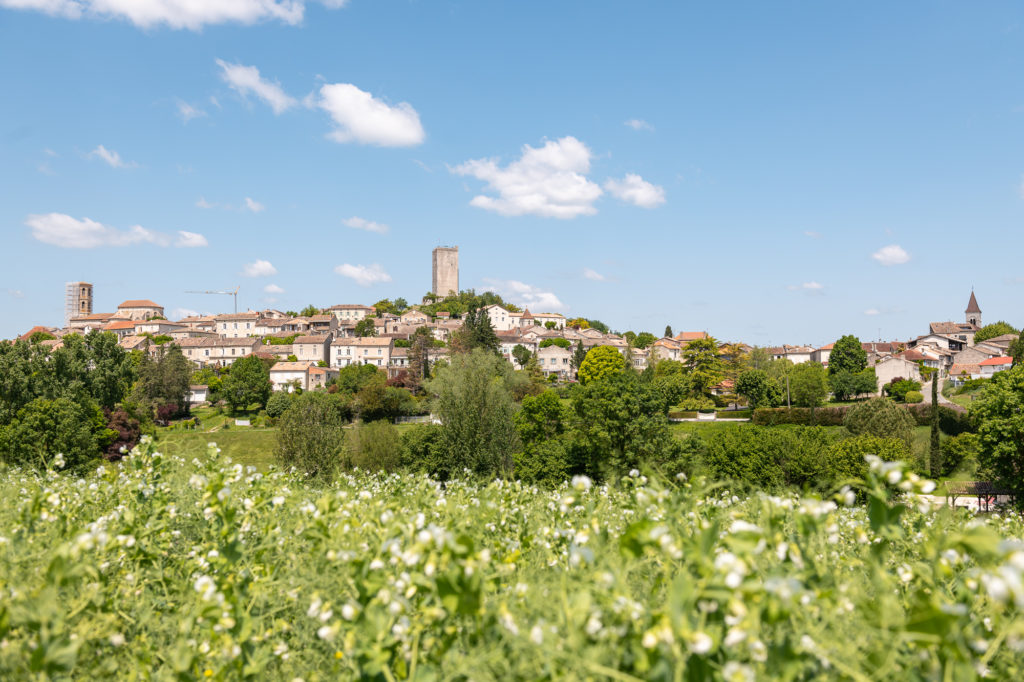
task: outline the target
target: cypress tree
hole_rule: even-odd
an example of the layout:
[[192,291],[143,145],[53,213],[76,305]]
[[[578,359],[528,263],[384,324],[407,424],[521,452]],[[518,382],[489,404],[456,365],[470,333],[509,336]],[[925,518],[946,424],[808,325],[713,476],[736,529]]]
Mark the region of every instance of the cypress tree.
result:
[[930,453],[930,473],[933,478],[937,478],[941,476],[942,472],[942,461],[940,442],[938,387],[938,370],[936,370],[932,377],[932,393],[931,430]]

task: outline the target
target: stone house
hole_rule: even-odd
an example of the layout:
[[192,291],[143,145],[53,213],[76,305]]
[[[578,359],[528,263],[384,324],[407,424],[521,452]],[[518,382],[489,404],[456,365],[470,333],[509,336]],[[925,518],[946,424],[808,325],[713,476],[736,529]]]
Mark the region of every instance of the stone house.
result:
[[292,362],[278,362],[270,369],[269,373],[273,391],[283,391],[291,393],[296,387],[307,391],[309,383],[309,371],[314,365],[309,362]]
[[1012,368],[1013,358],[1004,356],[1002,357],[996,357],[987,359],[979,363],[980,373],[982,378],[991,378],[995,373]]
[[372,306],[368,306],[357,304],[338,304],[327,309],[328,313],[336,317],[339,323],[355,323],[369,316],[375,315],[376,311]]
[[565,380],[571,378],[572,372],[571,362],[572,354],[571,350],[562,348],[556,345],[552,345],[544,348],[540,348],[537,352],[538,362],[542,370],[545,375],[556,374],[560,379]]
[[175,332],[188,328],[177,323],[164,320],[145,320],[143,321],[135,321],[134,326],[135,334],[140,335],[148,333],[155,336],[166,335],[170,335]]
[[568,320],[562,315],[557,313],[533,313],[534,323],[546,328],[548,322],[554,322],[554,329],[564,329]]
[[497,332],[502,331],[509,331],[520,326],[520,319],[513,318],[511,312],[496,303],[483,308],[483,311],[487,313],[491,323],[492,328]]
[[916,363],[899,356],[890,356],[875,364],[874,368],[877,380],[878,391],[881,395],[883,387],[894,379],[900,377],[917,381],[921,381],[920,369]]
[[402,324],[409,325],[413,325],[417,327],[427,325],[430,321],[428,315],[417,309],[408,309],[399,316],[399,320]]
[[329,349],[333,338],[329,333],[325,335],[309,335],[297,337],[292,344],[292,352],[300,362],[306,361],[316,363],[322,362],[327,363],[330,357]]
[[215,316],[216,330],[217,334],[223,338],[243,338],[257,335],[256,327],[260,320],[258,313],[251,311],[241,313],[225,314]]
[[384,368],[389,366],[394,341],[390,338],[362,337],[334,339],[330,346],[330,366],[338,368],[354,364],[369,364]]
[[154,317],[164,317],[164,308],[161,306],[147,299],[140,299],[136,300],[126,300],[119,305],[114,316],[121,319],[139,320],[143,320]]

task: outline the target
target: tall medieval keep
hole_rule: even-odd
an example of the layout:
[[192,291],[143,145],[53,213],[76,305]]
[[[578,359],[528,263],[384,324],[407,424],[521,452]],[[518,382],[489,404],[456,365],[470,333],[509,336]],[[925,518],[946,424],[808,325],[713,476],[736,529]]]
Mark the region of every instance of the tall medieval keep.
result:
[[458,246],[451,247],[437,246],[432,253],[432,291],[435,295],[443,297],[451,293],[459,293],[458,266]]

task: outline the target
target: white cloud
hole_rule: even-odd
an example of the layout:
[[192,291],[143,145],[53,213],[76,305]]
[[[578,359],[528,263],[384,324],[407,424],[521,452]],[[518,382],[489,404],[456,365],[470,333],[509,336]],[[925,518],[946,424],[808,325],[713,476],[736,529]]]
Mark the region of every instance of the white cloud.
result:
[[546,141],[543,147],[535,148],[525,144],[519,159],[501,169],[496,159],[480,159],[468,161],[450,170],[458,175],[471,176],[483,181],[497,196],[477,195],[470,201],[471,205],[508,216],[531,215],[568,219],[596,213],[594,203],[602,194],[601,188],[585,176],[590,170],[591,151],[578,139],[568,136],[554,141]]
[[624,125],[638,131],[654,131],[654,127],[645,120],[633,118],[635,119],[630,119],[624,122]]
[[872,258],[884,266],[892,266],[907,263],[910,259],[910,255],[899,245],[894,244],[885,246],[876,252],[872,254]]
[[355,216],[342,221],[343,224],[351,228],[382,234],[388,233],[390,229],[388,225],[368,220]]
[[119,153],[113,150],[108,150],[103,145],[99,145],[87,155],[91,158],[99,158],[112,167],[117,168],[133,168],[138,165],[134,162],[125,162],[121,157]]
[[822,236],[819,232],[811,230],[806,230],[802,233],[808,237],[814,239],[820,238]]
[[206,201],[204,197],[201,196],[197,201],[195,205],[200,208],[207,209],[215,208],[217,205]]
[[182,307],[178,307],[171,311],[171,320],[179,320],[183,318],[200,316],[199,312],[195,310]]
[[353,279],[360,286],[367,287],[373,284],[393,281],[391,277],[380,265],[375,263],[368,266],[362,265],[352,265],[347,263],[335,267],[334,272],[342,276]]
[[191,119],[207,116],[206,112],[182,100],[178,100],[177,103],[178,114],[182,119],[184,123],[188,123]]
[[823,285],[815,281],[810,281],[795,285],[791,285],[786,288],[792,291],[802,290],[814,293],[820,292],[824,289]]
[[327,136],[339,143],[352,142],[389,147],[407,147],[421,144],[426,136],[416,110],[406,101],[392,106],[351,84],[346,83],[324,84],[320,90],[320,98],[316,105],[329,113],[337,128]]
[[7,293],[10,297],[15,298],[24,298],[25,295],[23,291],[18,289],[11,289],[7,289]]
[[262,78],[257,67],[238,64],[228,63],[220,59],[215,59],[216,63],[222,68],[221,78],[232,88],[244,97],[253,94],[270,106],[275,114],[280,114],[289,108],[297,104],[297,100],[284,92],[278,83]]
[[866,310],[865,309],[864,314],[868,316],[876,316],[880,314],[879,310],[874,308],[870,308]]
[[195,248],[208,246],[208,241],[202,234],[186,231],[178,231],[179,237],[174,246],[185,248]]
[[612,179],[605,182],[604,189],[617,198],[643,208],[653,208],[665,202],[665,193],[663,187],[655,185],[644,180],[640,175],[629,173],[621,181]]
[[246,264],[243,268],[242,274],[247,277],[258,277],[271,276],[277,274],[277,270],[269,261],[263,260],[256,260],[255,262]]
[[152,244],[162,247],[174,246],[183,247],[206,246],[205,236],[195,233],[179,231],[177,240],[166,234],[146,229],[138,225],[122,230],[99,223],[88,218],[77,219],[65,214],[50,213],[29,215],[25,224],[31,228],[32,236],[41,242],[64,248],[88,249],[102,247],[118,247],[142,244]]
[[[277,21],[290,25],[302,23],[307,0],[0,0],[0,7],[39,11],[54,16],[69,18],[124,19],[141,28],[165,25],[173,29],[200,30],[203,26],[230,23],[252,24],[265,21]],[[329,8],[340,8],[346,4],[346,0],[321,0],[321,4]]]
[[608,281],[606,277],[597,272],[592,269],[588,268],[584,268],[583,274],[585,278],[590,280],[603,282]]
[[264,287],[263,291],[268,294],[284,294],[284,289],[279,286],[275,284],[269,284]]
[[258,213],[265,210],[265,206],[249,197],[245,197],[245,208],[250,211],[254,213]]
[[484,278],[487,285],[482,290],[497,292],[505,299],[518,306],[532,308],[534,312],[550,312],[563,311],[567,308],[553,292],[543,290],[537,287],[515,280],[497,280]]

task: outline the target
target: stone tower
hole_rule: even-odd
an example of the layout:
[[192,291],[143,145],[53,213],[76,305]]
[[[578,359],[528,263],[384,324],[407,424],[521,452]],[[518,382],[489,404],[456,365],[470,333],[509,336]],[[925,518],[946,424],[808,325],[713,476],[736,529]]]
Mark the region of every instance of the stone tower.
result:
[[65,286],[65,313],[64,326],[68,328],[71,318],[84,316],[92,314],[93,310],[93,284],[85,282],[67,282]]
[[981,310],[975,296],[974,292],[972,290],[966,312],[966,322],[980,327],[982,326],[982,321]]
[[459,293],[458,266],[458,247],[447,247],[439,246],[432,251],[432,292],[441,297],[446,297],[450,292]]

